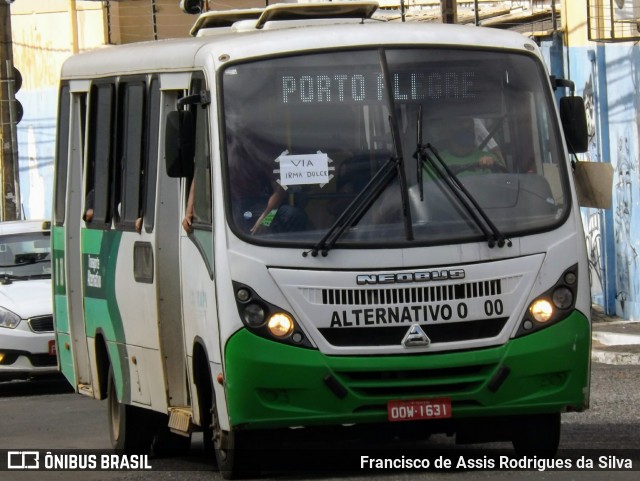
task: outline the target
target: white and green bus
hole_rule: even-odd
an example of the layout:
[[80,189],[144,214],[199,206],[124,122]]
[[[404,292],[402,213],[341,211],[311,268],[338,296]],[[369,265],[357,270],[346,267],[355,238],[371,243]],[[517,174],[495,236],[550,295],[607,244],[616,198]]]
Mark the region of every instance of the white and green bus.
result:
[[387,22],[374,18],[375,2],[346,2],[310,5],[284,4],[257,10],[203,13],[189,38],[106,48],[71,57],[62,68],[52,229],[56,334],[61,370],[78,393],[107,401],[112,445],[127,452],[181,452],[188,449],[192,432],[201,430],[224,475],[233,476],[243,469],[242,457],[255,433],[296,427],[384,425],[391,432],[415,425],[424,437],[437,432],[455,433],[458,442],[512,441],[517,450],[557,450],[562,412],[586,410],[589,402],[590,355],[590,298],[585,243],[568,150],[584,150],[582,99],[566,96],[557,109],[553,90],[571,83],[549,77],[536,43],[518,33],[455,25]]

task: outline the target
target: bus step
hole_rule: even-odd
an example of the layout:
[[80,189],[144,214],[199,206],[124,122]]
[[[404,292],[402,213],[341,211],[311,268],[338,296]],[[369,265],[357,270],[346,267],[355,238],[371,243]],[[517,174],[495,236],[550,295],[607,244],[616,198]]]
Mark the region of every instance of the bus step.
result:
[[78,384],[78,393],[90,397],[94,397],[94,395],[93,388],[91,384]]
[[192,430],[192,410],[188,407],[169,407],[169,421],[168,426],[172,432],[180,435],[189,436]]

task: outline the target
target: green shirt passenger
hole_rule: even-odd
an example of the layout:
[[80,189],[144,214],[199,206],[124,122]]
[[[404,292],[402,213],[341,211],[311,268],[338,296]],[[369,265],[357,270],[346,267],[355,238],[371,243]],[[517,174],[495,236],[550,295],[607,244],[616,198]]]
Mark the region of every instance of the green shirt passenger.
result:
[[[455,175],[465,175],[489,172],[497,166],[503,167],[498,157],[494,154],[488,151],[477,149],[475,141],[475,134],[473,130],[473,125],[468,125],[463,122],[454,132],[450,137],[448,148],[439,152],[442,159]],[[431,174],[432,169],[427,167],[424,172],[431,177],[438,177]]]

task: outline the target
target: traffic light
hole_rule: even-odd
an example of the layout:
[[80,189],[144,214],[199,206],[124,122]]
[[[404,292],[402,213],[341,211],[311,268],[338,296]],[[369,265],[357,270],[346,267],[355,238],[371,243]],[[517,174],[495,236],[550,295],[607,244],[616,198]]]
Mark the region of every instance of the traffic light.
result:
[[15,98],[15,94],[18,92],[22,85],[22,76],[19,70],[13,65],[12,71],[13,81],[14,105],[15,109],[14,120],[17,125],[22,119],[24,114],[24,110],[22,105],[20,101]]

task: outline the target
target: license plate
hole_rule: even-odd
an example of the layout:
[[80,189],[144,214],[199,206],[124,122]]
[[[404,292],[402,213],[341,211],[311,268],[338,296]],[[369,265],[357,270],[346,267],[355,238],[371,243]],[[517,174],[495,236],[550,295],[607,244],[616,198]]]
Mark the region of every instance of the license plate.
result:
[[401,400],[388,401],[388,420],[393,422],[398,421],[406,421],[426,419],[431,419],[448,418],[452,416],[451,402],[450,398],[439,398],[435,399]]
[[54,356],[56,355],[57,351],[56,352],[56,347],[55,340],[50,340],[49,342],[48,340],[48,345],[49,355]]

